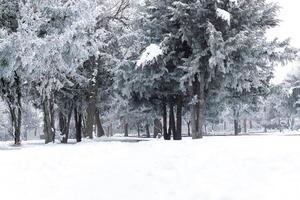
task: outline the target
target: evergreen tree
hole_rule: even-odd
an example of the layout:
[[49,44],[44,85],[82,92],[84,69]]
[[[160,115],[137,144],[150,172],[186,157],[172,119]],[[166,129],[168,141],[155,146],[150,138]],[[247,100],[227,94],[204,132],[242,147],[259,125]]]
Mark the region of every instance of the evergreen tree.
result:
[[233,1],[229,0],[219,1],[175,1],[172,5],[173,9],[172,20],[176,20],[179,24],[177,30],[172,32],[179,37],[189,45],[192,50],[192,54],[184,63],[186,74],[182,80],[191,86],[191,91],[194,97],[194,106],[192,110],[193,134],[193,138],[201,138],[203,134],[203,127],[205,119],[204,115],[208,97],[213,94],[210,92],[219,87],[221,90],[227,89],[235,91],[239,93],[245,91],[254,95],[253,90],[268,87],[274,64],[277,62],[285,63],[290,60],[295,59],[296,55],[296,50],[289,47],[288,41],[280,42],[276,40],[268,42],[265,35],[267,30],[278,25],[278,21],[276,17],[278,8],[275,4],[268,3],[264,0],[244,1]]

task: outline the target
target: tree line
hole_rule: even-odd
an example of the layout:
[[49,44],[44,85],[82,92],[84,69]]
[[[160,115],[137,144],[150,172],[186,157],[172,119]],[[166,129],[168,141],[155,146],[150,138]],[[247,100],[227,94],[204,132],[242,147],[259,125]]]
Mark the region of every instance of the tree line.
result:
[[149,126],[155,119],[162,118],[162,133],[165,140],[182,139],[182,117],[190,112],[191,131],[193,139],[202,138],[205,133],[204,125],[209,116],[221,114],[225,107],[230,107],[235,117],[235,126],[238,130],[239,104],[252,104],[269,92],[275,64],[284,64],[297,58],[297,49],[290,46],[289,41],[270,40],[266,35],[268,30],[279,25],[278,6],[265,0],[243,0],[239,1],[229,0],[146,0],[142,2],[126,0],[85,1],[55,0],[0,0],[0,93],[9,110],[11,125],[16,146],[21,143],[22,120],[23,104],[31,104],[43,113],[43,120],[45,143],[54,142],[58,131],[62,137],[61,142],[68,143],[71,119],[75,121],[76,139],[79,143],[83,137],[94,138],[94,126],[98,137],[104,136],[103,119],[122,122],[126,136],[132,127],[139,129],[143,124],[149,133]]

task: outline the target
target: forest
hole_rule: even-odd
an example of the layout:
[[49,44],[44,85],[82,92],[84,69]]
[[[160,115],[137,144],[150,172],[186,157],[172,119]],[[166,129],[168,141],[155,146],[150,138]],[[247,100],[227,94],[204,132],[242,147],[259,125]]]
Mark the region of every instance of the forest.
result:
[[0,199],[15,200],[168,200],[299,200],[300,168],[300,89],[299,40],[297,46],[297,20],[300,16],[299,10],[300,2],[289,0],[0,0]]
[[236,135],[241,133],[242,125],[247,133],[247,126],[255,130],[262,129],[290,129],[297,128],[295,121],[297,96],[293,91],[297,86],[298,76],[289,76],[285,82],[279,85],[272,84],[275,66],[287,64],[298,59],[298,49],[292,47],[288,39],[283,41],[266,37],[268,30],[279,25],[278,12],[280,7],[275,3],[269,3],[264,0],[227,0],[187,1],[159,0],[142,2],[126,0],[79,0],[75,1],[67,0],[1,0],[0,9],[0,85],[3,110],[2,115],[2,127],[6,127],[6,140],[12,139],[18,146],[26,135],[23,129],[37,130],[46,143],[51,143],[57,139],[66,144],[70,137],[80,143],[82,138],[91,138],[122,133],[126,136],[134,135],[150,137],[153,128],[154,137],[161,136],[166,140],[181,140],[183,133],[197,139],[214,131],[214,127],[223,124],[223,133],[228,129]]

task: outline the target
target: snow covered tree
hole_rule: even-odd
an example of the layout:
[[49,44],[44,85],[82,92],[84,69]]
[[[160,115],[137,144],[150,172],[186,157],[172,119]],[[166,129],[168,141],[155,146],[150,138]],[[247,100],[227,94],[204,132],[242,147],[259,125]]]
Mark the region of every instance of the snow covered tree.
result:
[[277,5],[272,3],[268,3],[264,0],[242,1],[225,0],[195,1],[182,1],[174,1],[172,5],[173,15],[172,20],[178,21],[178,27],[173,33],[179,37],[189,45],[192,50],[192,54],[185,62],[184,66],[186,73],[182,80],[190,84],[192,94],[194,97],[194,107],[192,112],[193,134],[193,138],[201,138],[203,134],[203,127],[205,119],[204,113],[207,99],[213,89],[220,87],[223,90],[231,89],[239,93],[245,91],[251,93],[255,90],[261,87],[267,87],[272,74],[274,63],[279,62],[284,63],[296,57],[296,50],[289,47],[288,41],[280,42],[278,40],[268,41],[265,35],[267,30],[278,25],[277,13],[278,9]]
[[[131,71],[129,85],[130,94],[132,99],[137,102],[143,102],[149,107],[150,103],[155,110],[160,110],[160,113],[163,117],[163,134],[165,139],[169,140],[173,134],[174,140],[181,140],[181,135],[182,107],[183,107],[186,95],[180,88],[180,78],[182,75],[182,71],[179,67],[182,58],[188,57],[189,49],[185,49],[187,46],[185,42],[175,38],[169,38],[170,29],[177,25],[171,21],[170,10],[168,9],[171,5],[173,1],[162,1],[146,1],[143,10],[142,8],[141,20],[136,20],[137,28],[141,32],[143,45],[139,46],[140,54],[135,55],[135,57],[130,58],[133,62],[131,65]],[[169,111],[169,129],[167,125],[167,107]],[[175,118],[177,119],[175,125]]]
[[1,0],[0,3],[0,28],[3,28],[9,31],[10,32],[16,32],[18,27],[18,18],[19,4],[18,6],[19,0]]
[[128,0],[112,1],[72,1],[56,0],[44,1],[21,1],[19,7],[18,31],[14,34],[9,34],[1,32],[1,63],[6,65],[7,71],[11,73],[10,77],[15,78],[14,68],[20,66],[27,83],[35,92],[40,99],[41,104],[44,114],[44,132],[47,143],[54,141],[55,133],[55,115],[54,111],[55,107],[56,94],[63,88],[73,87],[74,83],[80,84],[89,82],[91,83],[98,74],[97,69],[93,70],[94,77],[90,79],[85,77],[80,76],[77,72],[78,67],[83,66],[84,63],[93,57],[105,61],[106,65],[110,65],[112,61],[107,62],[114,55],[110,53],[114,44],[114,37],[113,32],[118,29],[111,27],[117,27],[116,23],[123,24],[125,17],[125,11],[128,6]]
[[18,20],[19,8],[18,1],[11,1],[1,0],[0,3],[0,69],[0,83],[1,95],[8,107],[9,108],[11,123],[12,130],[15,142],[15,145],[19,145],[21,142],[21,136],[22,114],[22,92],[21,92],[23,83],[22,76],[23,69],[20,61],[20,57],[16,56],[15,58],[15,51],[20,48],[19,44],[14,44],[16,37],[16,32],[18,28]]

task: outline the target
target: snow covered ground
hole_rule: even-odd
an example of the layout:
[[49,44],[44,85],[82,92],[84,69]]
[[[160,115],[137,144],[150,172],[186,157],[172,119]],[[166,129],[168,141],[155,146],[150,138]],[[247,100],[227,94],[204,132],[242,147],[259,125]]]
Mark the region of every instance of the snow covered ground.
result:
[[206,137],[202,140],[193,141],[189,139],[182,141],[171,141],[155,140],[136,142],[136,140],[120,142],[118,137],[112,141],[104,139],[93,142],[86,141],[81,144],[71,144],[67,145],[57,144],[45,145],[37,141],[25,143],[21,148],[13,148],[7,143],[0,143],[0,200],[121,200],[270,200],[300,200],[300,136],[283,136],[279,133],[275,136]]

